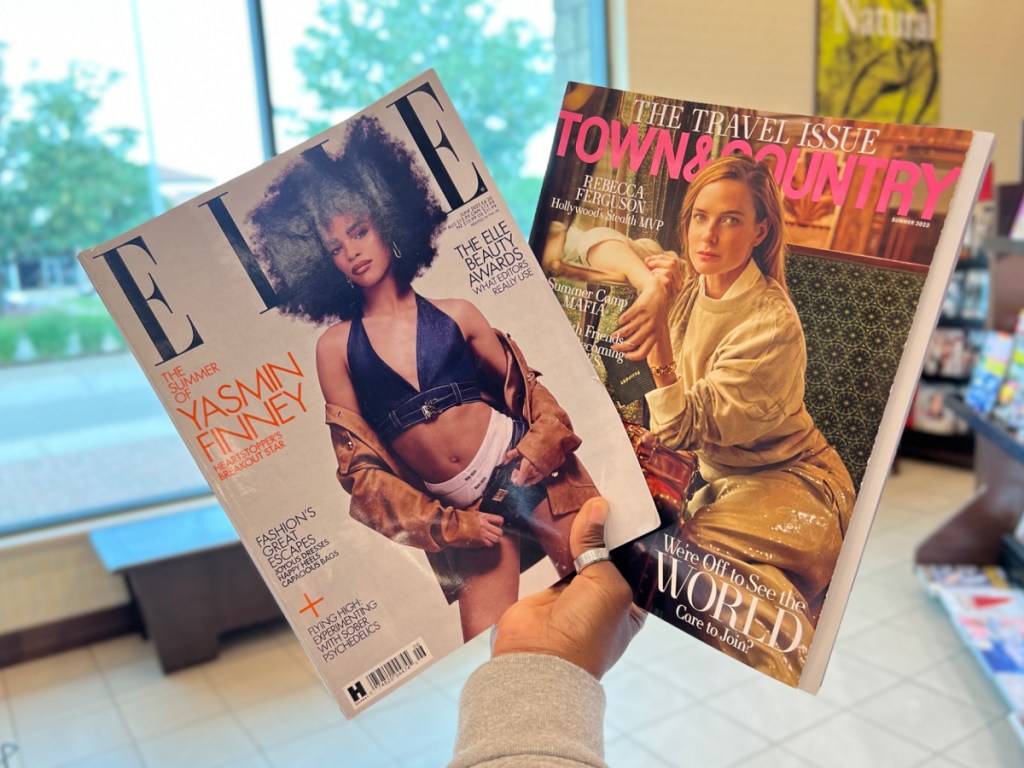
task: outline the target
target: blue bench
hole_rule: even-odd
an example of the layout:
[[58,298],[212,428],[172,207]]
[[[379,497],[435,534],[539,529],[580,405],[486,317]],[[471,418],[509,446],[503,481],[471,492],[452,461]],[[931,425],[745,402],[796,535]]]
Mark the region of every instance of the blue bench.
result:
[[169,672],[217,657],[220,636],[228,631],[265,623],[283,617],[272,595],[242,545],[221,506],[212,504],[202,507],[95,529],[90,535],[92,545],[108,571],[124,575],[133,601],[138,608],[145,635],[152,640],[163,670]]

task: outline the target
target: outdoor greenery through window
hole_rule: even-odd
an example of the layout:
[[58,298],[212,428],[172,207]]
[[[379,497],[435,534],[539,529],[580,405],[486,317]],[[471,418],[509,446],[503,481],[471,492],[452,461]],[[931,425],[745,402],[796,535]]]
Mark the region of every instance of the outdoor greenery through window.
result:
[[282,150],[343,119],[427,67],[436,68],[521,226],[528,232],[565,79],[603,81],[603,39],[587,37],[602,4],[587,0],[524,0],[514,5],[493,0],[229,0],[167,4],[146,0],[96,0],[86,4],[67,1],[8,5],[0,35],[0,425],[0,533],[207,492],[206,486],[74,257],[79,250],[102,242],[260,163],[274,147]]

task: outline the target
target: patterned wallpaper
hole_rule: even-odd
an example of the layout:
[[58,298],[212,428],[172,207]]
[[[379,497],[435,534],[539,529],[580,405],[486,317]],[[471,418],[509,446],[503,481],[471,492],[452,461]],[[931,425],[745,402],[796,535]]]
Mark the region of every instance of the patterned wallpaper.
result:
[[787,283],[805,330],[808,355],[806,404],[817,426],[840,453],[858,489],[879,427],[926,275],[791,252],[787,262]]

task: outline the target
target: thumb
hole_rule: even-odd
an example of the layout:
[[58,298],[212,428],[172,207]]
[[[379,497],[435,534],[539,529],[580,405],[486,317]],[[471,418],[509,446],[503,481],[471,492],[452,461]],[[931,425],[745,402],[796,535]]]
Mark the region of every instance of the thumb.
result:
[[601,497],[593,497],[586,502],[575,517],[570,532],[570,546],[573,557],[577,557],[585,551],[605,546],[604,533],[605,523],[609,510],[609,506],[607,500]]

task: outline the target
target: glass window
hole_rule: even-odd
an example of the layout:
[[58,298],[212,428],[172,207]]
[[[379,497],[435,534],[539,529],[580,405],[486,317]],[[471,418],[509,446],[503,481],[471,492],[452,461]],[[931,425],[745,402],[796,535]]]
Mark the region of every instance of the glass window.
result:
[[207,491],[204,482],[74,258],[77,251],[104,241],[262,160],[247,9],[244,0],[212,3],[183,0],[173,4],[96,0],[92,2],[7,3],[0,34],[0,532],[18,530],[74,516],[143,505],[166,497]]
[[[515,4],[488,0],[404,0],[329,2],[313,0],[264,3],[265,34],[275,142],[279,148],[287,148],[347,117],[425,69],[435,68],[522,229],[529,232],[565,83],[569,78],[604,84],[603,56],[591,56],[595,32],[604,28],[601,4],[585,0],[521,0]],[[603,52],[603,33],[596,37],[597,49]]]
[[[99,243],[258,164],[277,148],[286,148],[345,117],[427,67],[437,69],[522,227],[528,231],[551,141],[556,112],[567,78],[604,83],[603,4],[597,0],[522,0],[516,4],[485,0],[221,0],[179,0],[174,4],[125,0],[6,4],[0,46],[0,534],[75,517],[149,505],[161,500],[209,492],[202,478],[77,263],[76,252]],[[272,102],[263,98],[259,73],[267,70]]]

